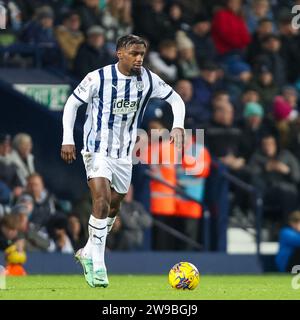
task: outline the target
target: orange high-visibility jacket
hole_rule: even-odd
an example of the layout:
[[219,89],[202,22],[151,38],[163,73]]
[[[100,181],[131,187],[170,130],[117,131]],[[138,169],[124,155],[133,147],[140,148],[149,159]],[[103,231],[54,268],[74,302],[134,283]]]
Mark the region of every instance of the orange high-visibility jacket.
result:
[[[187,199],[180,195],[176,196],[176,211],[175,215],[179,217],[192,218],[198,219],[202,217],[202,206],[199,202],[203,202],[205,187],[205,181],[208,176],[210,172],[211,158],[210,154],[206,148],[198,144],[198,150],[194,150],[194,155],[192,149],[193,148],[192,144],[185,150],[185,155],[183,159],[183,165],[177,167],[177,176],[176,174],[177,183],[190,197],[194,198],[197,202]],[[194,149],[196,146],[194,143]]]
[[[149,161],[152,174],[156,176],[174,186],[176,186],[176,168],[174,164],[174,145],[172,145],[168,142],[163,142],[151,147],[152,151],[149,146]],[[176,195],[174,190],[158,181],[151,179],[150,182],[151,201],[150,202],[150,210],[152,214],[157,215],[174,216],[176,208]],[[164,164],[162,160],[163,156],[163,151],[166,156],[170,159],[170,164]]]
[[[192,143],[186,148],[182,164],[174,164],[175,154],[173,144],[170,148],[170,142],[163,142],[156,146],[152,146],[152,153],[149,149],[151,168],[152,174],[162,179],[171,185],[176,186],[180,185],[187,193],[198,201],[202,201],[205,178],[209,175],[211,160],[209,152],[202,145],[197,149],[198,155],[196,155],[198,162],[193,156],[193,152]],[[177,216],[195,218],[200,218],[202,214],[202,209],[201,205],[191,200],[187,200],[179,195],[171,188],[153,179],[150,182],[151,199],[150,210],[154,215]],[[166,164],[162,163],[163,150],[168,157],[168,150],[170,150],[170,163]],[[156,164],[153,164],[153,160],[156,160]],[[187,171],[188,175],[185,174]]]

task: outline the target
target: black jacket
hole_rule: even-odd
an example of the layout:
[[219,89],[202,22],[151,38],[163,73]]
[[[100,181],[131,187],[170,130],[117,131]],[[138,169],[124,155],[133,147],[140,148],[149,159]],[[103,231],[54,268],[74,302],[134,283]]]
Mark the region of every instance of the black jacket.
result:
[[91,46],[86,42],[81,45],[78,51],[74,64],[74,74],[80,79],[84,78],[87,73],[105,66],[109,64],[114,63],[114,59],[111,56],[108,50],[104,47],[97,49]]

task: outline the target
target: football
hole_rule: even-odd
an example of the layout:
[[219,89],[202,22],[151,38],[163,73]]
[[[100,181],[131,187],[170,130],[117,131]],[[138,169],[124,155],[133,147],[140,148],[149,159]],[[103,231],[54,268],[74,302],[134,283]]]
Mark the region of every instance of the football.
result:
[[200,275],[198,270],[192,263],[186,262],[181,262],[176,264],[171,268],[171,269],[169,273],[169,283],[173,288],[177,289],[186,290],[184,289],[190,290],[194,290],[198,285],[200,281]]

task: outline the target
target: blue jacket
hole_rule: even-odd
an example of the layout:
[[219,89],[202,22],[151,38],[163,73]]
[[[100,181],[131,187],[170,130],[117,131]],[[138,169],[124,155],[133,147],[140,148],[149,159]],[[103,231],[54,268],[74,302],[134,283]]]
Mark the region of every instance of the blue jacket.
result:
[[276,257],[276,264],[278,268],[278,270],[282,272],[286,271],[286,268],[288,264],[289,260],[293,253],[295,249],[300,247],[300,232],[298,232],[292,228],[290,227],[285,227],[280,231],[279,242],[279,251]]

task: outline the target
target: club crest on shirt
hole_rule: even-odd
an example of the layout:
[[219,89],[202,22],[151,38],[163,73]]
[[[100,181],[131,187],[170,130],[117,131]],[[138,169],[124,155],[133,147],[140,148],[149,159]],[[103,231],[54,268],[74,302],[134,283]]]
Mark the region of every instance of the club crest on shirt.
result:
[[144,87],[144,85],[142,81],[136,81],[136,87],[138,91],[143,91]]

